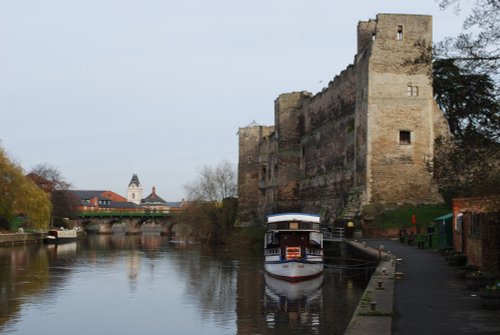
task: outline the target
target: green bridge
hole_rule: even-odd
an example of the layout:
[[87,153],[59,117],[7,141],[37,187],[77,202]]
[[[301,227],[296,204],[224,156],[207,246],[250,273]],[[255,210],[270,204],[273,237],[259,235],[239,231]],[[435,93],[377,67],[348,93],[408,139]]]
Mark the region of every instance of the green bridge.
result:
[[169,211],[160,211],[142,210],[138,211],[136,210],[132,211],[108,210],[104,210],[102,211],[81,211],[78,213],[78,217],[83,218],[101,217],[114,218],[112,217],[121,218],[127,217],[144,218],[148,217],[151,218],[160,218],[171,217],[175,215]]
[[77,216],[72,222],[89,232],[105,234],[118,233],[135,234],[149,232],[158,232],[164,234],[171,233],[175,222],[174,218],[178,215],[169,211],[143,210],[125,211],[127,210],[100,210],[98,211],[80,211]]

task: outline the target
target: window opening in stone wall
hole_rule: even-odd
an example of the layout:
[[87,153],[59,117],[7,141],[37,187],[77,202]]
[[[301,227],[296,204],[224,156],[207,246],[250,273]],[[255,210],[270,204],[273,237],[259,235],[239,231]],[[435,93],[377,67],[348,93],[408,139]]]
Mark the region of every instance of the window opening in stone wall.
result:
[[398,25],[397,30],[397,34],[396,36],[397,40],[403,40],[403,27],[402,25]]
[[419,94],[419,88],[418,86],[409,84],[407,87],[407,96],[410,97],[417,97]]
[[376,39],[376,34],[374,33],[373,32],[371,37],[373,41],[374,40]]
[[480,229],[481,217],[479,213],[471,213],[471,217],[470,232],[469,232],[471,235],[478,236],[480,235]]
[[133,200],[134,198],[135,200],[135,193],[133,193],[131,195]]
[[267,179],[267,165],[263,164],[261,167],[261,174],[260,178],[262,181],[266,181]]
[[411,133],[410,131],[402,130],[399,133],[399,140],[400,144],[402,144],[406,145],[411,144]]

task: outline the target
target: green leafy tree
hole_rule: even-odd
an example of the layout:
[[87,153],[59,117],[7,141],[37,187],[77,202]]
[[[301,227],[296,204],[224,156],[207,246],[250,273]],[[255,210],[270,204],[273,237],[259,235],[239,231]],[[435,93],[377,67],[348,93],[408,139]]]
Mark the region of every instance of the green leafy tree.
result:
[[42,229],[48,227],[50,220],[51,206],[49,195],[36,186],[30,179],[26,178],[21,167],[11,162],[2,148],[0,148],[0,219],[5,226],[17,215],[25,216],[28,220],[28,227]]
[[434,76],[433,80],[434,84],[434,93],[437,104],[443,112],[448,121],[451,133],[462,142],[477,145],[479,140],[498,142],[500,138],[500,103],[495,92],[495,86],[491,77],[487,74],[471,73],[460,67],[454,59],[439,59],[434,61],[433,66]]
[[[471,13],[465,20],[462,33],[453,38],[448,38],[434,46],[433,78],[435,99],[448,121],[452,137],[436,139],[435,154],[432,169],[435,178],[445,198],[449,201],[454,197],[498,194],[498,186],[500,182],[500,102],[498,98],[498,70],[500,63],[500,2],[496,0],[474,0]],[[461,4],[461,0],[440,0],[439,5],[444,9],[452,7],[458,11]],[[413,65],[428,58],[431,49],[422,48],[422,57],[413,61]]]
[[449,204],[454,197],[478,196],[484,196],[498,194],[498,185],[500,185],[500,149],[498,143],[491,142],[471,144],[471,140],[466,144],[455,138],[452,137],[448,138],[439,138],[436,142],[435,158],[433,164],[433,170],[434,176],[445,199]]

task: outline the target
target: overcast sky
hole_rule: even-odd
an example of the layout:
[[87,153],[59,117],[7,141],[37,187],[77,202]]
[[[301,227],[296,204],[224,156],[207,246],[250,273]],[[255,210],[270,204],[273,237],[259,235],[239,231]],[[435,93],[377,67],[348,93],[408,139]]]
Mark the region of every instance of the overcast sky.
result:
[[176,0],[0,0],[0,144],[12,159],[28,171],[37,164],[46,163],[57,168],[75,189],[92,189],[109,190],[124,195],[132,174],[137,172],[146,196],[155,185],[157,193],[169,202],[185,198],[184,185],[197,178],[199,170],[206,165],[212,166],[224,160],[237,164],[238,129],[255,121],[260,124],[273,125],[275,98],[282,93],[303,90],[316,93],[352,62],[356,51],[356,28],[358,21],[373,18],[379,13],[433,14],[434,42],[460,32],[465,12],[458,15],[451,10],[441,11],[434,0],[359,0],[343,1],[321,0]]

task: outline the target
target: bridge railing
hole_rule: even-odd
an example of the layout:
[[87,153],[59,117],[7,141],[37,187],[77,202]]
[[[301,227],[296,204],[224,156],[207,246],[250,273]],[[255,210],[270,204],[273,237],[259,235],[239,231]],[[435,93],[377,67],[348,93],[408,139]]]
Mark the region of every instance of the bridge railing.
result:
[[132,210],[128,211],[122,210],[93,210],[91,211],[79,211],[78,214],[79,217],[146,217],[144,216],[151,217],[160,217],[171,216],[172,212],[168,210],[154,210],[156,211],[148,210]]

